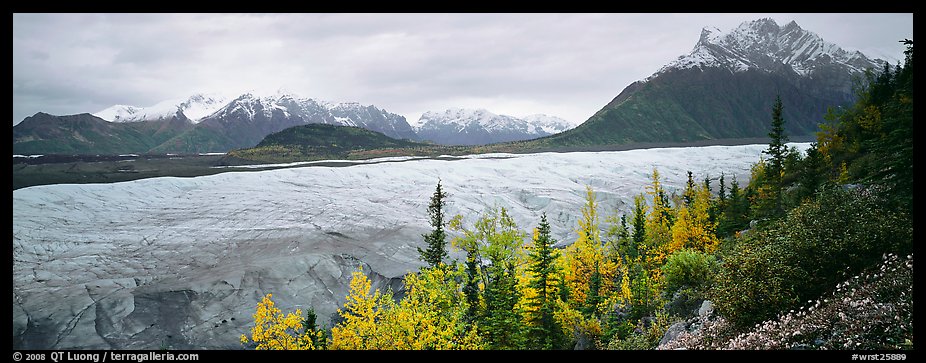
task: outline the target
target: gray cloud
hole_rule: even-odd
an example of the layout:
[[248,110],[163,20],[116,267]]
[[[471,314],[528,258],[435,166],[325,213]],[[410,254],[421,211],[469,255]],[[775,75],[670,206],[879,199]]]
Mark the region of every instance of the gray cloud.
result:
[[453,107],[478,107],[516,116],[539,112],[560,116],[579,124],[633,82],[646,77],[693,47],[703,26],[715,26],[726,31],[745,21],[768,16],[783,24],[791,20],[845,48],[859,50],[876,57],[901,59],[903,47],[896,40],[912,37],[912,14],[13,14],[13,123],[40,111],[58,114],[94,112],[114,104],[148,105],[197,92],[273,91],[281,87],[304,96],[333,101],[356,101],[377,106],[416,120],[422,112]]

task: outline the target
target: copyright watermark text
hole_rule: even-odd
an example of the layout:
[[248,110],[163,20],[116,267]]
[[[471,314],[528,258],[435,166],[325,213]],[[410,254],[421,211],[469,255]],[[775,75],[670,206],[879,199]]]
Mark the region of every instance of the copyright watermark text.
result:
[[92,362],[96,363],[115,362],[134,362],[141,363],[151,361],[199,361],[199,354],[193,353],[182,353],[160,352],[148,351],[150,352],[114,352],[112,351],[94,352],[48,351],[46,352],[14,352],[12,357],[14,362],[39,361],[51,361],[56,363],[67,362]]

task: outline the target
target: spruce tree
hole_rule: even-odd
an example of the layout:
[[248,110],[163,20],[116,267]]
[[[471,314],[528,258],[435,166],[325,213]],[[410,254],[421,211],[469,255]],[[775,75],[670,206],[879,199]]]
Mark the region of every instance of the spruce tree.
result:
[[683,193],[683,197],[684,203],[686,207],[690,207],[693,201],[694,197],[694,184],[693,175],[691,171],[687,171],[687,178],[686,187]]
[[801,166],[798,177],[799,185],[797,197],[799,202],[807,198],[811,198],[825,181],[825,162],[817,147],[817,143],[812,143],[810,148],[806,150],[806,155]]
[[728,209],[730,212],[730,224],[733,230],[738,230],[746,227],[749,210],[749,201],[739,186],[735,174],[731,183],[730,198]]
[[619,223],[616,228],[617,230],[615,234],[616,240],[616,256],[610,256],[614,259],[623,261],[637,257],[638,253],[637,249],[638,247],[633,240],[630,230],[630,225],[628,224],[627,215],[623,214],[619,219]]
[[[704,189],[707,193],[708,211],[708,221],[710,225],[716,225],[719,218],[719,216],[722,212],[721,206],[718,200],[713,198],[710,193],[712,192],[710,175],[706,175],[703,183]],[[697,195],[697,191],[694,191],[692,194]]]
[[633,234],[632,236],[635,250],[644,255],[648,251],[642,251],[645,247],[645,236],[646,214],[646,204],[644,195],[640,194],[634,197],[634,207],[632,219],[633,230]]
[[517,288],[517,279],[513,262],[500,260],[492,258],[493,265],[486,267],[487,279],[484,293],[485,307],[480,324],[484,339],[490,349],[523,349],[523,339],[520,313],[516,308],[517,303],[520,298],[520,294]]
[[768,195],[766,197],[765,213],[773,215],[777,215],[781,210],[782,175],[786,156],[788,150],[785,144],[788,140],[784,127],[785,120],[783,119],[782,112],[783,107],[780,96],[777,96],[772,109],[772,117],[771,130],[768,135],[770,139],[769,147],[763,153],[769,155],[769,161],[765,173],[765,178]]
[[444,259],[448,256],[446,245],[446,234],[444,230],[444,213],[445,199],[449,196],[442,188],[441,181],[439,180],[434,193],[431,198],[428,208],[430,219],[430,224],[434,228],[432,232],[427,234],[422,235],[427,246],[427,250],[417,249],[420,255],[420,259],[428,264],[432,268],[442,264]]
[[582,310],[585,315],[589,317],[597,317],[598,306],[602,299],[601,292],[602,279],[597,260],[595,264],[594,270],[589,280],[589,285],[588,296],[586,300],[585,305]]
[[721,207],[724,207],[726,200],[726,195],[725,176],[723,172],[722,172],[720,177],[719,180],[719,185],[718,198],[720,202]]
[[536,236],[533,241],[533,247],[529,253],[529,262],[528,271],[532,274],[529,283],[529,287],[538,293],[533,297],[526,304],[532,309],[528,319],[530,326],[530,349],[555,349],[560,348],[563,340],[562,335],[562,330],[554,318],[557,296],[550,288],[556,280],[558,269],[556,262],[560,256],[559,252],[552,247],[556,242],[550,235],[550,227],[544,212],[541,217]]
[[479,288],[478,286],[480,279],[478,268],[478,257],[475,249],[466,250],[467,254],[467,258],[465,263],[466,281],[462,290],[468,304],[467,317],[467,321],[471,323],[475,322],[479,311]]

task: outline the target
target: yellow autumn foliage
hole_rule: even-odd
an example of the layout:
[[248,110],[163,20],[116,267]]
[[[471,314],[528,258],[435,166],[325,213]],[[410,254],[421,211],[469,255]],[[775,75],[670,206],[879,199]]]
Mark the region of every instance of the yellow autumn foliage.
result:
[[371,294],[371,281],[360,271],[354,271],[349,286],[349,291],[344,306],[337,311],[344,321],[331,329],[332,339],[329,349],[346,349],[350,350],[367,349],[377,349],[379,336],[379,328],[378,319],[385,301],[378,289]]
[[412,273],[405,276],[406,296],[398,304],[377,290],[371,294],[371,282],[362,272],[355,272],[350,283],[351,288],[344,306],[339,312],[344,320],[332,329],[331,349],[413,350],[434,349],[482,349],[482,342],[475,327],[467,327],[464,320],[466,308],[465,301],[453,275],[463,272],[439,268],[421,270],[420,275]]
[[272,294],[267,294],[258,305],[254,317],[255,326],[251,330],[251,336],[241,335],[241,344],[256,344],[255,350],[312,350],[316,348],[313,339],[320,340],[320,332],[303,334],[303,325],[302,312],[298,308],[295,312],[284,315],[272,300]]
[[717,248],[720,242],[716,235],[717,222],[710,222],[709,213],[711,194],[704,185],[695,186],[693,202],[690,206],[679,206],[675,221],[671,228],[671,241],[659,249],[655,257],[657,264],[663,264],[668,256],[683,249],[688,249],[711,253]]
[[654,167],[651,177],[651,185],[646,187],[646,192],[650,197],[652,201],[652,205],[646,218],[645,227],[645,251],[657,251],[672,241],[671,228],[671,219],[674,211],[668,201],[663,199],[665,191],[660,180],[660,175]]
[[554,313],[554,317],[560,324],[563,329],[563,333],[574,339],[578,339],[583,336],[596,340],[602,335],[603,331],[600,321],[595,317],[587,317],[578,310],[566,302],[561,301],[557,301],[558,307]]
[[600,276],[600,284],[598,292],[602,298],[596,310],[602,311],[607,309],[607,302],[614,302],[614,299],[609,299],[610,295],[619,291],[620,286],[615,286],[615,281],[619,281],[619,268],[618,264],[606,257],[605,249],[601,241],[598,221],[596,197],[594,191],[587,186],[586,204],[582,210],[582,217],[578,222],[577,232],[579,236],[576,241],[565,249],[562,260],[562,269],[565,273],[565,281],[570,293],[570,300],[574,302],[574,306],[585,306],[588,302],[593,276],[596,270]]

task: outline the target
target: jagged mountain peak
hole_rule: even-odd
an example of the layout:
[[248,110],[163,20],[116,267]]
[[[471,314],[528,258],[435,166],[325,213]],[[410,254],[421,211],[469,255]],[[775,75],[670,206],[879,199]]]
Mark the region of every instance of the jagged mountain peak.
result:
[[706,44],[717,43],[719,39],[723,34],[721,30],[715,27],[711,26],[707,26],[702,29],[699,41],[696,47]]
[[784,68],[789,68],[800,76],[806,76],[823,67],[834,66],[847,69],[851,73],[861,72],[868,68],[879,68],[884,61],[870,59],[858,51],[849,52],[832,43],[827,42],[817,34],[803,29],[794,20],[781,27],[774,19],[764,18],[744,22],[732,30],[724,32],[714,27],[703,27],[699,40],[691,52],[666,65],[653,75],[647,81],[660,74],[678,69],[707,68],[723,68],[733,72],[747,71],[751,69],[769,72],[779,72]]

